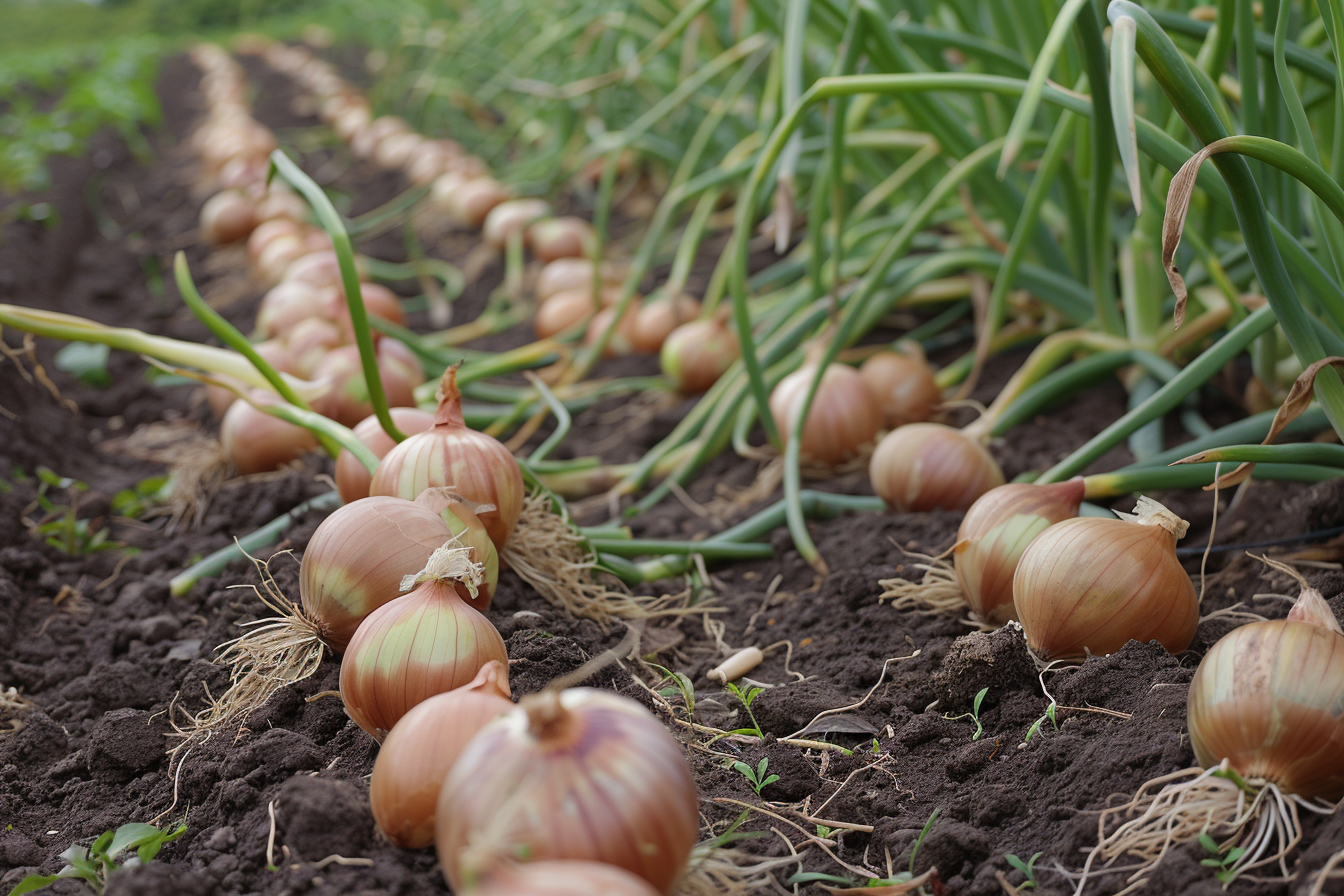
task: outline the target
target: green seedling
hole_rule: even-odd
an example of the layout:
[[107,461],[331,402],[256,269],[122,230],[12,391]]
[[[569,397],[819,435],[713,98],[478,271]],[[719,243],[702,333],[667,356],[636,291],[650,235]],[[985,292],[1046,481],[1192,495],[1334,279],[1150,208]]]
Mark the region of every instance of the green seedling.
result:
[[763,757],[754,768],[742,760],[733,761],[729,767],[743,775],[748,781],[757,795],[760,796],[763,789],[781,778],[775,774],[767,774],[768,764],[768,758]]
[[[67,865],[54,875],[31,875],[21,880],[8,896],[18,896],[44,888],[64,879],[82,879],[96,895],[103,893],[109,876],[120,868],[132,867],[152,861],[164,845],[177,839],[186,831],[186,824],[181,824],[173,831],[161,830],[149,824],[128,823],[112,831],[103,832],[88,848],[74,843],[60,855]],[[120,863],[118,858],[129,851],[135,852]]]
[[110,347],[104,344],[76,342],[70,342],[55,354],[54,363],[57,369],[77,377],[83,383],[102,388],[111,385],[112,379],[108,366]]
[[984,687],[974,696],[972,712],[958,715],[943,715],[944,719],[954,721],[970,717],[974,722],[976,727],[972,737],[972,741],[978,741],[984,733],[984,728],[979,716],[982,703],[990,688]]
[[765,688],[750,686],[744,689],[732,682],[727,682],[725,687],[739,702],[743,707],[751,723],[750,727],[735,729],[729,734],[744,734],[759,737],[764,736],[751,708],[752,704],[763,692]]
[[1236,877],[1238,872],[1235,866],[1245,853],[1245,847],[1232,847],[1224,853],[1218,844],[1206,830],[1199,835],[1199,843],[1211,856],[1201,860],[1200,865],[1216,869],[1215,876],[1219,881],[1225,884],[1230,882]]
[[[941,811],[941,807],[936,807],[927,820],[915,842],[912,848],[908,864],[908,869],[911,876],[913,877],[917,855],[920,849],[932,830]],[[983,690],[979,696],[983,696],[984,692]]]
[[[887,877],[858,880],[853,878],[819,872],[800,872],[790,876],[786,882],[791,885],[813,883],[834,884],[852,889],[859,888],[875,888],[903,884],[909,884],[915,879],[914,868],[918,852],[932,830],[942,809],[936,807],[929,817],[912,847],[908,862],[908,870],[893,874],[889,865]],[[818,834],[822,836],[823,828],[828,835],[832,831],[818,825]],[[916,892],[925,893],[925,889],[921,886]]]
[[[90,487],[84,482],[60,476],[46,467],[38,467],[39,486],[35,504],[44,514],[37,522],[29,521],[29,525],[36,536],[43,537],[47,544],[72,557],[80,557],[101,551],[119,549],[122,545],[109,539],[110,532],[102,526],[101,520],[79,519],[78,514],[78,496]],[[59,504],[52,500],[51,493],[52,489],[63,489],[69,497],[69,504]]]
[[1059,725],[1056,717],[1057,705],[1052,702],[1046,709],[1043,715],[1034,722],[1029,728],[1024,738],[1024,743],[1029,743],[1032,738],[1038,733],[1044,723],[1048,720],[1052,725],[1054,730],[1058,731]]
[[681,697],[687,718],[693,721],[695,702],[695,692],[693,683],[684,673],[672,671],[653,663],[647,664],[661,673],[671,684],[666,687],[659,688],[657,692],[662,696],[666,698],[677,696]]
[[817,824],[816,827],[817,836],[821,839],[828,839],[833,832],[833,829],[825,825]]
[[1022,890],[1037,887],[1034,868],[1035,863],[1043,853],[1038,851],[1025,861],[1013,854],[1009,854],[1004,857],[1010,866],[1022,874],[1026,880],[1016,888]]
[[141,481],[131,488],[118,492],[111,501],[111,510],[115,515],[132,519],[140,519],[150,510],[164,503],[171,497],[172,487],[168,476],[153,476]]

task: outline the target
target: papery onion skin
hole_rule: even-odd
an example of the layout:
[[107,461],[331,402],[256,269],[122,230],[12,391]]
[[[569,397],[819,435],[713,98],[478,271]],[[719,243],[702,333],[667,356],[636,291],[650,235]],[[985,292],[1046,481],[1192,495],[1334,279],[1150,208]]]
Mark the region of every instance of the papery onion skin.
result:
[[[341,499],[347,504],[368,496],[373,474],[348,450],[342,449],[335,462],[334,476]],[[369,449],[380,460],[398,444],[384,430],[376,415],[370,415],[356,425],[352,431],[355,437]],[[434,425],[434,414],[412,407],[391,407],[389,411],[396,428],[408,436],[423,432]]]
[[1195,672],[1188,696],[1188,724],[1192,746],[1201,767],[1212,768],[1224,759],[1245,778],[1269,781],[1285,792],[1307,798],[1337,800],[1344,796],[1344,635],[1305,621],[1276,620],[1246,624],[1228,633],[1210,649]]
[[[1175,555],[1176,534],[1160,525],[1082,516],[1053,525],[1036,537],[1023,553],[1014,577],[1014,604],[1029,647],[1040,661],[1081,659],[1089,653],[1099,655],[1114,653],[1130,640],[1157,641],[1173,655],[1189,647],[1198,623],[1198,601],[1192,582]],[[1179,527],[1180,534],[1184,533],[1183,521],[1161,508]]]
[[[830,364],[823,374],[802,429],[800,451],[802,456],[833,466],[858,455],[862,446],[875,438],[881,428],[881,414],[875,398],[859,373],[844,364]],[[806,364],[781,380],[772,392],[768,403],[782,439],[790,438],[803,401],[817,372],[816,365]]]
[[341,666],[340,690],[348,715],[369,734],[380,740],[414,706],[432,696],[467,685],[488,661],[509,662],[504,641],[492,624],[458,595],[450,581],[428,581],[371,612],[357,629],[346,650]]
[[1013,600],[1013,579],[1020,557],[1032,540],[1050,525],[1076,517],[1085,491],[1084,479],[1078,477],[1066,482],[1053,484],[1011,483],[991,489],[974,502],[967,512],[959,528],[953,553],[955,574],[967,603],[977,619],[998,624],[1016,618]]
[[664,341],[660,354],[660,367],[681,393],[698,394],[707,391],[740,356],[740,348],[736,335],[722,319],[707,318],[690,322],[674,329]]
[[473,549],[472,559],[483,567],[477,595],[469,600],[467,594],[462,594],[471,606],[483,613],[488,610],[498,583],[499,571],[499,552],[476,511],[484,513],[491,509],[491,505],[481,505],[467,500],[450,488],[428,488],[416,498],[416,503],[428,508],[442,519],[450,533],[464,546]]
[[557,694],[542,692],[480,731],[449,774],[440,796],[436,846],[445,877],[457,892],[465,880],[488,874],[502,860],[524,854],[529,860],[582,859],[607,863],[634,872],[664,894],[671,891],[681,877],[699,830],[696,789],[679,743],[641,705],[611,692],[577,687]]
[[370,804],[376,823],[392,842],[403,848],[422,848],[433,844],[438,797],[444,779],[471,739],[489,722],[513,709],[508,682],[508,666],[496,661],[486,662],[470,684],[423,700],[405,714],[390,731],[378,753],[370,780]]
[[1004,484],[1003,473],[988,451],[974,437],[948,426],[934,423],[913,423],[894,430],[880,440],[870,462],[870,479],[876,493],[896,511],[967,510],[976,499],[991,489]]
[[511,865],[498,869],[480,884],[467,887],[466,896],[657,896],[657,891],[641,878],[619,868],[598,862],[571,860],[553,860],[515,865]]
[[452,539],[452,533],[439,514],[429,507],[392,496],[365,497],[335,510],[314,532],[300,564],[300,596],[305,616],[317,626],[320,637],[337,652],[344,649],[367,614],[401,595],[400,586],[402,578],[422,571],[434,551]]
[[520,468],[508,449],[492,437],[469,429],[463,420],[455,368],[449,368],[444,375],[440,391],[442,396],[436,414],[436,424],[425,432],[409,437],[386,455],[374,475],[370,488],[370,494],[394,495],[412,500],[427,488],[449,486],[472,502],[495,504],[496,510],[482,513],[481,518],[497,548],[502,549],[521,512],[524,496],[524,486]]

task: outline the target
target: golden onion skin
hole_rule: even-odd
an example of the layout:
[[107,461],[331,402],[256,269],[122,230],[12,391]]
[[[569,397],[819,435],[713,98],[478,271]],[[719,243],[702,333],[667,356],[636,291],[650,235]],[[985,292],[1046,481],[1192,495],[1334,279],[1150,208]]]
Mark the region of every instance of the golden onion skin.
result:
[[1337,800],[1344,796],[1344,636],[1317,625],[1287,620],[1250,623],[1228,633],[1211,648],[1198,667],[1191,684],[1188,701],[1188,724],[1192,746],[1201,767],[1214,767],[1224,759],[1245,778],[1269,781],[1285,792],[1307,798]]
[[607,863],[637,874],[660,892],[669,893],[680,879],[698,835],[699,820],[695,784],[679,743],[638,703],[607,691],[576,687],[556,694],[542,692],[480,731],[451,771],[440,795],[436,844],[444,875],[457,893],[465,880],[487,877],[500,862],[525,853],[529,861],[580,859]]
[[1057,523],[1038,535],[1022,554],[1013,580],[1014,605],[1030,647],[1040,661],[1084,658],[1088,653],[1102,655],[1117,652],[1128,640],[1159,641],[1171,654],[1186,649],[1193,639],[1199,618],[1198,600],[1192,583],[1175,554],[1176,535],[1159,525],[1147,525],[1126,520],[1082,517]]
[[317,528],[304,553],[300,569],[300,597],[305,616],[316,625],[323,640],[337,652],[344,649],[362,621],[374,610],[399,596],[402,577],[420,572],[434,553],[454,536],[446,522],[431,507],[394,497],[380,496],[365,498],[337,509]]
[[[335,481],[343,502],[350,503],[368,496],[373,474],[347,449],[342,448],[335,462]],[[380,460],[398,444],[384,430],[376,415],[369,415],[352,429],[354,436],[368,448]],[[413,435],[426,430],[434,425],[434,415],[414,407],[390,407],[389,411],[394,424],[405,435]]]
[[[802,456],[830,466],[835,466],[859,454],[862,446],[874,440],[882,427],[882,413],[876,398],[858,371],[844,364],[830,364],[822,375],[806,419],[802,425],[800,451]],[[804,400],[817,373],[817,366],[805,363],[800,369],[784,377],[776,386],[769,399],[770,410],[781,437],[786,441],[790,438]]]
[[448,580],[424,581],[409,593],[374,610],[357,629],[346,650],[340,673],[340,690],[348,715],[367,732],[380,740],[413,707],[429,697],[468,685],[489,660],[508,664],[505,642],[488,619],[465,603]]
[[1066,482],[1053,484],[1011,483],[991,489],[973,503],[961,523],[953,552],[955,574],[968,605],[979,619],[1000,624],[1016,618],[1013,600],[1013,578],[1022,554],[1033,539],[1051,525],[1076,516],[1086,487],[1080,476]]
[[936,423],[912,423],[893,430],[879,441],[870,462],[870,480],[876,493],[896,511],[966,510],[982,495],[1005,482],[1001,469],[985,447],[973,436],[952,427]]
[[466,891],[467,896],[657,896],[658,892],[642,879],[624,870],[597,862],[570,860],[554,860],[533,863],[510,865],[493,873],[478,886],[473,886]]

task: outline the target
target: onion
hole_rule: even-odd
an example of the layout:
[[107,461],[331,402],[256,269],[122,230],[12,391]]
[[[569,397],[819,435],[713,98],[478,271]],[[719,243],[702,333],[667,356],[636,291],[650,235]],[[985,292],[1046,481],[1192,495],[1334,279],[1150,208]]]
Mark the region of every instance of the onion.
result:
[[1232,630],[1211,648],[1196,670],[1188,695],[1188,729],[1196,757],[1202,767],[1211,768],[1226,760],[1242,777],[1270,782],[1289,794],[1337,800],[1344,796],[1344,700],[1344,631],[1320,592],[1310,588],[1296,571],[1282,563],[1266,560],[1272,566],[1295,577],[1304,588],[1286,619],[1251,623]]
[[341,665],[340,690],[348,715],[367,732],[380,740],[412,707],[430,697],[469,684],[487,662],[494,660],[507,665],[508,659],[503,640],[491,623],[462,599],[459,587],[474,597],[481,574],[480,565],[469,559],[470,549],[453,542],[435,551],[423,572],[403,580],[403,587],[415,587],[407,594],[372,611],[359,626],[349,644]]
[[641,878],[619,868],[598,862],[571,860],[551,860],[518,865],[508,864],[498,867],[488,875],[480,885],[471,887],[466,896],[657,896],[657,891]]
[[554,218],[543,218],[532,223],[526,230],[526,241],[533,254],[542,262],[549,262],[562,258],[577,258],[592,254],[596,246],[596,234],[591,224],[582,218],[571,216]]
[[483,665],[470,684],[426,699],[406,713],[391,729],[379,751],[370,780],[370,804],[376,824],[393,843],[404,848],[423,848],[433,843],[438,796],[444,780],[466,745],[487,723],[512,709],[507,666],[492,659]]
[[388,135],[379,141],[373,150],[373,161],[380,167],[386,170],[397,170],[406,165],[425,140],[420,134],[409,132],[398,132]]
[[509,198],[509,191],[495,179],[487,175],[482,175],[469,180],[452,193],[447,201],[450,215],[461,224],[475,228],[480,227],[491,210]]
[[237,190],[226,190],[213,196],[205,202],[200,213],[200,227],[202,238],[208,245],[221,245],[243,240],[251,234],[258,220],[256,202]]
[[673,330],[664,341],[660,356],[660,367],[680,392],[687,394],[698,394],[709,389],[718,379],[741,355],[736,335],[722,318],[716,316],[687,323]]
[[250,263],[255,267],[262,251],[274,240],[282,236],[296,236],[304,229],[304,225],[294,220],[283,218],[277,218],[261,222],[253,231],[247,241],[247,246]]
[[1140,496],[1135,513],[1122,515],[1122,519],[1078,518],[1057,523],[1038,535],[1022,554],[1013,580],[1014,603],[1030,649],[1043,661],[1113,653],[1130,640],[1158,640],[1171,654],[1185,649],[1192,641],[1198,621],[1198,602],[1193,585],[1174,552],[1176,543],[1189,525],[1156,501]]
[[[319,412],[347,426],[353,426],[373,412],[358,345],[343,345],[329,352],[313,370],[313,379],[327,381],[329,390],[313,405]],[[389,407],[409,407],[415,405],[414,388],[424,381],[424,375],[415,356],[403,343],[388,337],[377,339],[376,360],[380,378]]]
[[686,293],[670,298],[663,296],[648,302],[638,312],[632,332],[632,339],[635,350],[642,353],[657,354],[672,331],[683,324],[693,320],[700,314],[700,303]]
[[963,597],[977,619],[1000,624],[1014,618],[1013,579],[1021,555],[1034,538],[1052,524],[1076,517],[1085,489],[1083,478],[1079,477],[1066,482],[1053,484],[1011,483],[991,489],[973,503],[961,523],[953,552],[955,574]]
[[555,294],[541,303],[537,310],[534,320],[534,328],[538,338],[545,339],[561,334],[577,326],[587,320],[598,310],[589,290],[575,289]]
[[907,352],[882,351],[875,353],[862,364],[859,372],[877,400],[886,426],[892,428],[929,419],[935,406],[941,402],[942,393],[918,343],[908,342],[903,347]]
[[[368,496],[373,474],[348,450],[342,449],[336,458],[334,476],[342,502],[349,503]],[[397,444],[384,430],[376,415],[370,415],[353,427],[353,434],[361,442],[380,460]],[[408,436],[425,431],[434,425],[434,415],[415,407],[390,407],[389,411],[396,428]]]
[[[857,371],[842,364],[830,364],[823,375],[802,430],[800,450],[802,455],[832,467],[859,454],[861,447],[875,438],[881,427],[881,414],[875,398]],[[817,366],[809,363],[785,377],[777,384],[771,395],[769,405],[781,437],[787,440],[792,432],[808,390],[817,372]]]
[[334,320],[337,314],[337,296],[333,290],[302,281],[279,282],[264,295],[258,309],[256,323],[256,332],[265,338],[272,338],[285,335],[299,322],[311,318]]
[[308,213],[308,203],[299,195],[289,190],[277,189],[276,183],[272,183],[265,197],[258,202],[256,210],[256,217],[259,222],[281,219],[287,219],[296,222],[304,221]]
[[390,494],[413,500],[427,488],[449,486],[469,500],[483,504],[493,504],[496,509],[480,515],[497,548],[502,549],[521,512],[524,494],[521,470],[510,452],[496,439],[467,427],[462,417],[461,398],[456,382],[456,367],[449,367],[443,375],[434,426],[425,432],[410,436],[387,454],[373,476],[370,494]]
[[[574,289],[582,289],[591,296],[594,280],[594,266],[591,260],[584,258],[560,258],[546,264],[539,274],[533,291],[539,301],[543,301],[561,292]],[[624,278],[624,270],[619,266],[605,261],[601,267],[603,285],[616,285]]]
[[494,509],[494,505],[477,503],[467,500],[451,488],[430,488],[421,493],[415,501],[437,514],[454,537],[464,546],[472,549],[472,559],[482,566],[482,578],[476,599],[470,605],[484,614],[489,608],[499,577],[499,553],[479,515]]
[[978,498],[993,488],[1004,484],[1004,475],[993,458],[974,436],[948,426],[932,423],[915,423],[900,427],[887,434],[877,445],[870,464],[870,479],[876,493],[897,511],[966,510]]
[[[308,430],[255,408],[247,400],[237,399],[229,408],[220,423],[220,436],[224,452],[239,474],[245,475],[271,471],[298,458],[317,447],[317,438]],[[278,401],[271,393],[255,389],[250,395],[252,401],[261,404],[269,404]]]
[[485,243],[498,250],[503,250],[511,238],[521,235],[532,222],[549,214],[551,210],[550,205],[544,200],[532,198],[506,200],[494,206],[485,217],[482,229],[482,236]]
[[[615,324],[615,328],[608,339],[603,351],[603,357],[608,358],[622,357],[634,352],[634,329],[639,308],[637,302],[633,301],[627,306],[626,313]],[[586,331],[584,342],[588,345],[595,345],[605,332],[612,326],[616,316],[616,307],[610,306],[601,309],[593,316]]]
[[522,855],[529,860],[579,859],[603,862],[637,874],[661,892],[670,892],[681,876],[699,831],[696,789],[680,745],[649,712],[633,701],[604,690],[577,688],[561,692],[547,691],[526,698],[509,714],[491,723],[471,742],[445,781],[439,802],[436,844],[441,866],[455,892],[498,868],[501,861]]
[[283,341],[290,354],[292,369],[288,371],[309,380],[321,361],[333,350],[347,343],[347,336],[337,324],[321,317],[308,317],[291,325],[283,335]]
[[[276,340],[267,340],[253,346],[259,355],[278,371],[298,375],[299,371],[295,357],[286,344]],[[237,394],[232,390],[223,386],[207,385],[205,389],[206,399],[216,419],[222,419],[228,410],[237,399]],[[242,382],[226,376],[219,377],[243,388]]]
[[362,621],[377,608],[401,595],[400,587],[403,577],[421,572],[434,552],[454,537],[436,510],[423,504],[380,495],[355,501],[337,509],[317,527],[305,551],[300,566],[300,595],[304,616],[313,624],[319,637],[336,651],[344,650]]
[[254,266],[263,281],[273,284],[280,282],[286,270],[291,263],[312,251],[305,239],[298,234],[279,235],[265,245],[259,252]]

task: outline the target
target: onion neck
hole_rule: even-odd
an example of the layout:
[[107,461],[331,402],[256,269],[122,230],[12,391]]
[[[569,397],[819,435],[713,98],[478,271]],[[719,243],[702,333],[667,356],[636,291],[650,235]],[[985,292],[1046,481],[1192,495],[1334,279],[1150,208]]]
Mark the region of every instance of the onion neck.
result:
[[528,732],[538,743],[549,744],[564,739],[573,732],[576,725],[576,717],[562,703],[559,690],[545,690],[522,700],[520,705],[528,717]]
[[466,428],[463,414],[461,394],[456,382],[456,377],[458,365],[453,365],[444,370],[437,396],[438,403],[435,415],[435,427],[445,427]]
[[1190,524],[1157,501],[1146,496],[1140,496],[1132,513],[1119,512],[1118,515],[1121,519],[1141,525],[1157,526],[1167,531],[1176,542],[1186,534]]

